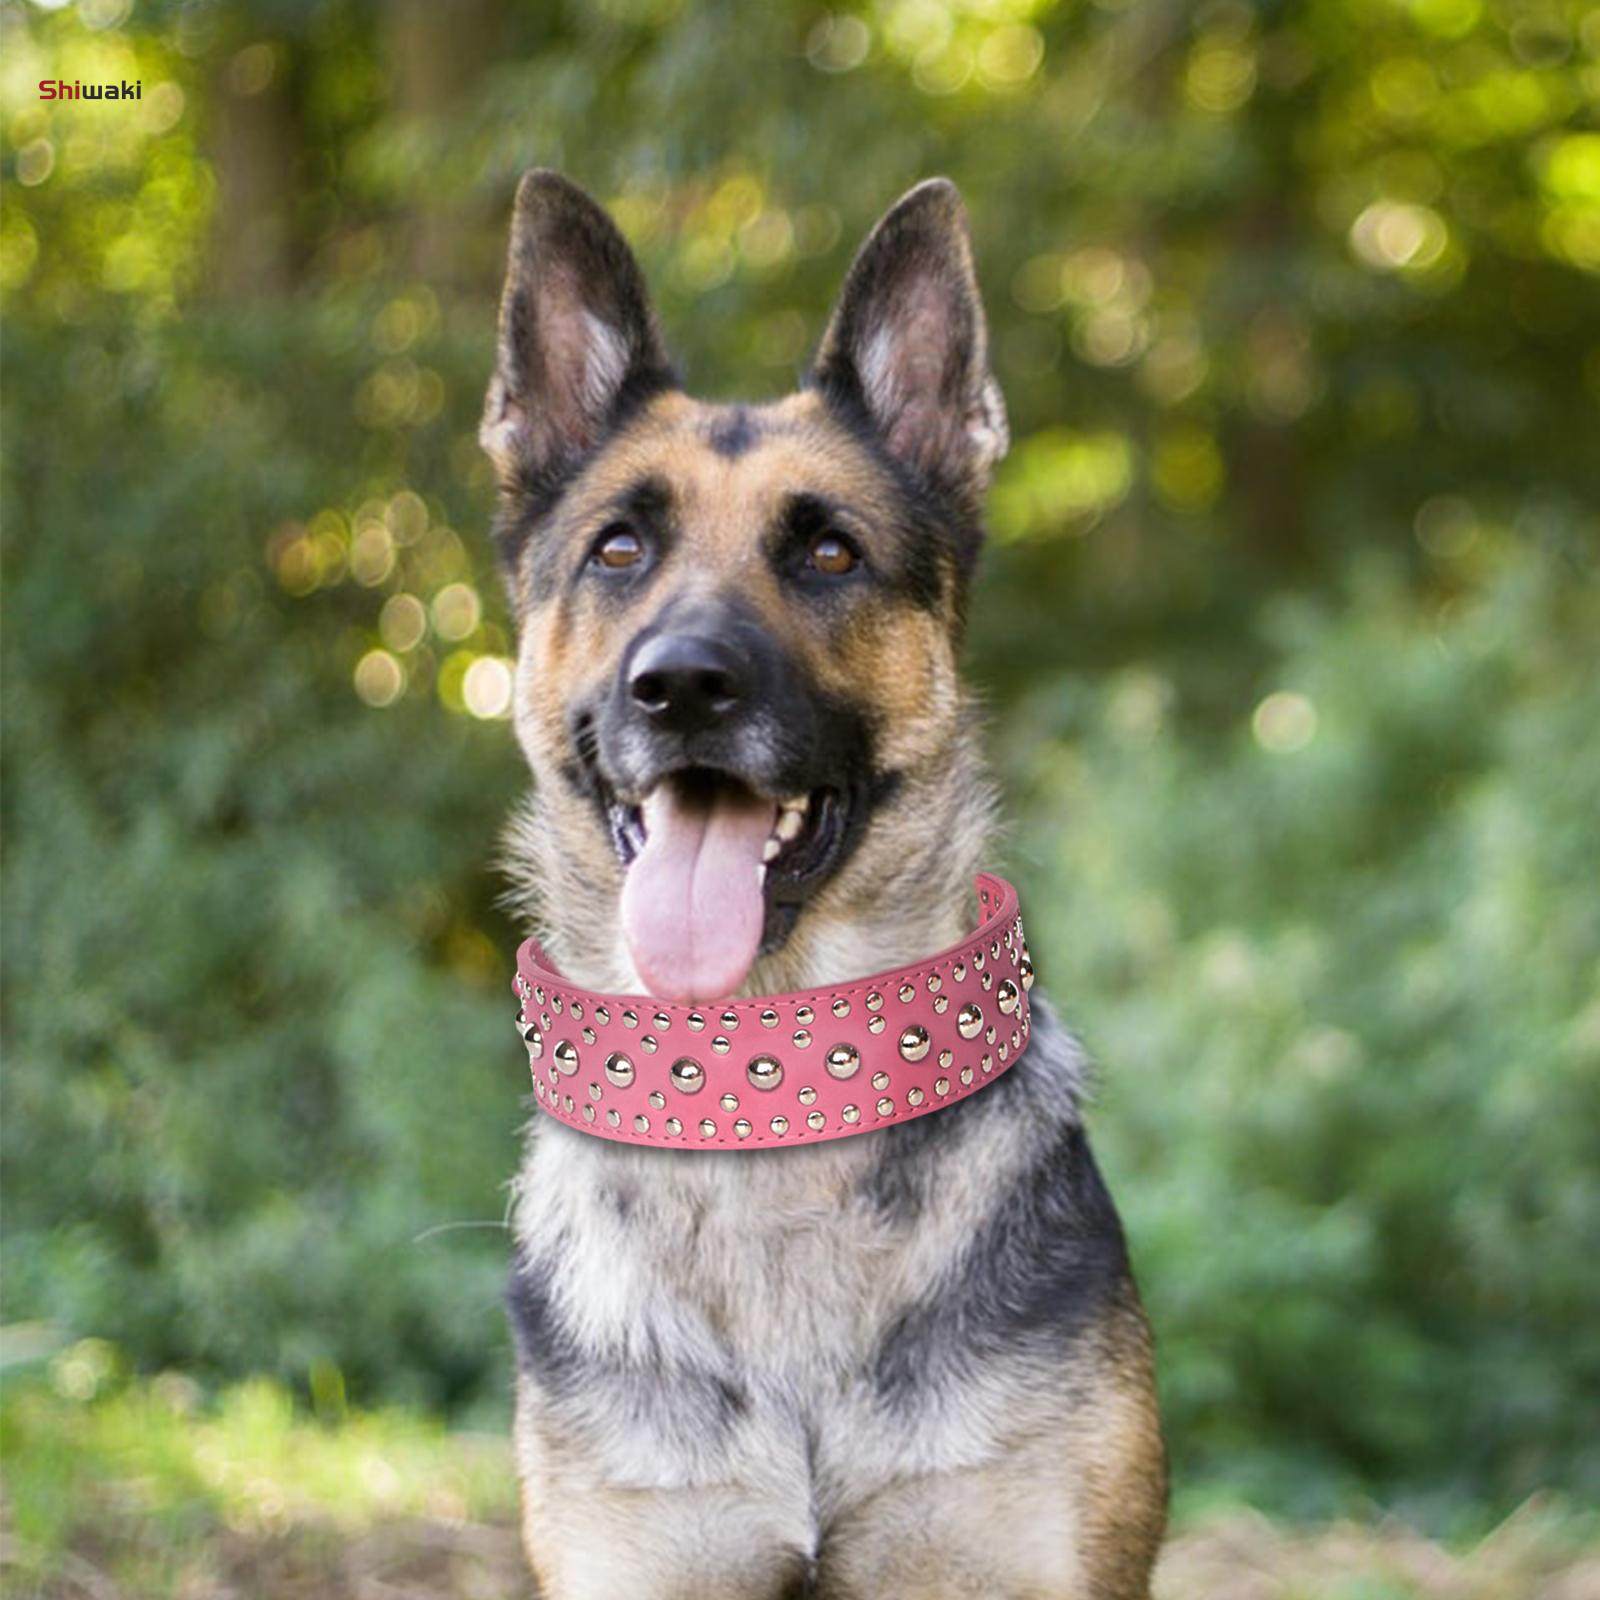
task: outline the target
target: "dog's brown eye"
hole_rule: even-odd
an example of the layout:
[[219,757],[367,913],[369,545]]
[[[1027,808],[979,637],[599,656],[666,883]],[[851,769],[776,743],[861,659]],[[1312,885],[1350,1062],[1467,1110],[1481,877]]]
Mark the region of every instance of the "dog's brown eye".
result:
[[594,551],[594,558],[603,566],[610,569],[626,568],[636,563],[643,556],[643,545],[637,535],[625,527],[616,527],[603,534]]
[[814,537],[808,546],[808,563],[816,570],[828,576],[842,576],[853,570],[858,563],[858,556],[849,543],[837,535],[825,532]]

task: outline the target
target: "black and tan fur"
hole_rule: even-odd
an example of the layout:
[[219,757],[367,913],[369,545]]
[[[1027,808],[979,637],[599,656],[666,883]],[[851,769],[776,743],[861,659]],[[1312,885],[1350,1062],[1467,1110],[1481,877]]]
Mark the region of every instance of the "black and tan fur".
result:
[[[1081,1055],[1036,991],[1032,1047],[1010,1073],[973,1099],[900,1128],[796,1150],[736,1155],[651,1150],[607,1143],[540,1120],[519,1181],[511,1312],[519,1353],[516,1438],[528,1554],[545,1600],[1136,1600],[1145,1595],[1164,1519],[1164,1473],[1147,1332],[1115,1214],[1079,1123]],[[705,405],[680,390],[628,247],[594,202],[553,174],[533,173],[518,192],[498,354],[482,434],[503,485],[497,535],[520,630],[515,725],[537,785],[512,834],[513,866],[550,954],[576,980],[597,988],[637,989],[616,911],[625,869],[617,822],[651,785],[692,768],[773,796],[816,790],[837,799],[815,872],[802,882],[769,881],[768,925],[748,993],[838,982],[919,958],[959,938],[972,923],[971,875],[986,859],[993,803],[956,657],[989,471],[1007,443],[959,197],[947,182],[923,183],[888,213],[856,259],[806,385],[771,405]],[[681,634],[727,646],[748,675],[730,725],[665,732],[641,719],[626,691],[640,649]],[[819,570],[820,539],[845,541],[856,562],[843,576]],[[595,557],[617,530],[638,558],[618,573]]]

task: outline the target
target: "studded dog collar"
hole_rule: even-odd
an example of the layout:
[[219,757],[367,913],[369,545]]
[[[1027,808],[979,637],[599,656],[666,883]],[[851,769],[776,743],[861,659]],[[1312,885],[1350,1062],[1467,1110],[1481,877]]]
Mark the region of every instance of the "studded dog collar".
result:
[[580,1131],[631,1144],[712,1148],[769,1148],[819,1142],[911,1120],[970,1095],[1014,1064],[1029,1042],[1029,992],[1033,978],[1014,886],[996,875],[976,877],[980,924],[968,938],[924,961],[836,987],[701,1006],[589,991],[567,982],[532,938],[520,947],[516,964],[517,1026],[527,1048],[537,1102],[546,1113]]

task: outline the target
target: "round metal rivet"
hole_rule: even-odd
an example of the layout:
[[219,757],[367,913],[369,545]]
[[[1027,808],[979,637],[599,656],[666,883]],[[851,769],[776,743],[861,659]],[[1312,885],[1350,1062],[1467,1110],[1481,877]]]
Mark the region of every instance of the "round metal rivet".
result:
[[957,1028],[961,1038],[968,1039],[975,1037],[982,1027],[982,1012],[980,1006],[970,1003],[963,1006],[957,1014]]
[[694,1031],[702,1031],[706,1025],[706,1018],[698,1012],[691,1012],[685,1020],[688,1027]]
[[570,1095],[563,1095],[562,1100],[563,1108],[568,1115],[572,1114],[575,1108],[573,1097]]
[[640,1044],[642,1049],[647,1053],[655,1053],[659,1047],[658,1042],[652,1035],[646,1034],[641,1036]]
[[776,1027],[780,1020],[777,1011],[768,1008],[761,1011],[759,1015],[759,1020],[762,1026],[769,1029]]
[[624,1009],[621,1014],[621,1019],[624,1026],[630,1030],[636,1028],[638,1024],[638,1017],[636,1012],[631,1009]]
[[948,1009],[949,1003],[949,997],[940,993],[933,999],[933,1008],[936,1015],[944,1015]]
[[596,1111],[593,1105],[585,1104],[582,1109],[582,1116],[585,1121],[592,1124],[596,1119]]
[[650,1106],[656,1110],[664,1109],[666,1103],[664,1094],[659,1089],[650,1092],[647,1098]]
[[594,1029],[588,1026],[584,1026],[581,1031],[582,1038],[586,1045],[593,1046],[597,1041],[597,1036]]
[[903,1003],[910,1003],[915,997],[915,987],[908,982],[901,985],[898,991],[898,999]]
[[577,1000],[573,1000],[570,1005],[570,1013],[574,1020],[581,1021],[584,1015],[584,1008],[581,1002]]
[[881,1071],[874,1074],[872,1080],[872,1086],[879,1091],[887,1090],[890,1083],[890,1074]]
[[864,1004],[869,1011],[875,1012],[881,1010],[884,1002],[881,993],[871,991],[865,998]]
[[867,1024],[869,1032],[874,1035],[881,1034],[885,1027],[885,1019],[880,1015],[869,1017]]
[[808,1005],[802,1005],[795,1010],[795,1019],[798,1024],[809,1025],[814,1021],[814,1012],[812,1007]]
[[992,958],[999,959],[1001,946],[998,940],[991,941],[990,953]]
[[789,1129],[789,1121],[787,1117],[780,1114],[772,1118],[769,1125],[773,1134],[781,1136],[787,1133]]
[[737,1031],[740,1020],[739,1014],[735,1011],[730,1009],[723,1012],[720,1018],[720,1025],[729,1032]]
[[999,1061],[1003,1062],[1008,1058],[1009,1052],[1009,1045],[1003,1041],[998,1046]]
[[985,958],[981,949],[973,952],[972,959],[972,964],[975,971],[982,972],[985,966]]
[[894,1103],[892,1098],[886,1096],[878,1100],[876,1109],[879,1116],[887,1116],[892,1114],[894,1110]]
[[835,1018],[843,1019],[850,1014],[851,1006],[848,999],[841,997],[832,1002],[831,1010]]
[[926,988],[930,994],[937,994],[942,990],[943,984],[942,977],[937,973],[930,973],[926,981]]
[[959,960],[954,963],[952,970],[953,979],[957,982],[965,981],[966,973],[966,966],[965,962]]
[[668,1135],[676,1137],[682,1133],[682,1123],[677,1117],[668,1117],[663,1125]]
[[808,1048],[812,1041],[812,1036],[809,1030],[802,1028],[794,1030],[793,1043],[797,1048]]
[[948,1094],[950,1089],[950,1083],[948,1078],[944,1077],[940,1077],[935,1081],[934,1088],[936,1094],[942,1097]]
[[994,975],[989,972],[984,972],[980,981],[982,989],[987,992],[993,988],[994,980]]
[[1011,1045],[1013,1049],[1020,1049],[1021,1043],[1021,1036],[1019,1031],[1014,1029],[1011,1036]]
[[595,1021],[602,1026],[609,1025],[611,1020],[609,1009],[605,1006],[601,1005],[597,1005],[595,1009]]
[[669,1014],[659,1011],[653,1015],[652,1023],[654,1027],[663,1032],[668,1031],[671,1025],[671,1019]]
[[991,1024],[986,1028],[984,1036],[985,1043],[992,1045],[994,1044],[997,1036],[997,1032],[995,1026]]
[[731,1042],[725,1037],[721,1035],[713,1036],[711,1043],[712,1050],[719,1055],[725,1055],[731,1050]]
[[546,997],[542,985],[534,985],[534,996],[537,1004],[544,1005]]
[[925,1058],[930,1048],[930,1040],[927,1030],[919,1025],[914,1025],[903,1030],[899,1038],[899,1052],[906,1061],[916,1062]]
[[992,1071],[994,1063],[994,1057],[986,1052],[980,1059],[980,1066],[983,1072],[987,1075]]
[[556,1014],[561,1014],[563,1010],[563,1000],[559,994],[552,993],[550,1001],[551,1007]]
[[1010,978],[1001,982],[996,992],[996,1003],[1003,1015],[1010,1015],[1016,1010],[1019,1003],[1019,992],[1016,984]]
[[768,1091],[776,1088],[783,1078],[783,1065],[777,1058],[769,1054],[760,1054],[751,1058],[747,1065],[746,1074],[748,1080],[757,1090]]
[[717,1131],[716,1124],[712,1119],[706,1118],[699,1123],[699,1131],[702,1138],[707,1139],[714,1137]]
[[541,1058],[544,1051],[544,1041],[542,1032],[535,1026],[530,1033],[524,1036],[530,1062]]
[[807,1118],[807,1126],[814,1131],[820,1131],[825,1127],[826,1119],[825,1114],[820,1111],[812,1111]]
[[906,1098],[909,1106],[916,1107],[923,1105],[925,1097],[924,1091],[916,1086],[908,1090]]
[[739,1105],[738,1096],[730,1091],[720,1097],[720,1106],[725,1111],[731,1112],[737,1110]]
[[959,1075],[962,1085],[971,1085],[974,1075],[971,1066],[962,1068]]
[[817,1090],[812,1086],[807,1085],[802,1087],[797,1094],[797,1098],[802,1105],[810,1106],[815,1103],[817,1096]]
[[611,1127],[615,1128],[620,1125],[620,1113],[614,1108],[606,1111],[606,1120]]
[[748,1137],[752,1131],[752,1125],[748,1120],[741,1118],[735,1121],[733,1125],[734,1134],[741,1140]]
[[861,1113],[859,1107],[853,1104],[847,1104],[841,1111],[842,1120],[847,1124],[853,1125],[859,1121]]
[[953,1062],[953,1051],[947,1048],[939,1050],[937,1059],[938,1065],[942,1068],[947,1068],[951,1066]]
[[650,1125],[648,1117],[642,1114],[636,1114],[633,1120],[633,1125],[636,1132],[644,1133],[649,1131]]
[[553,1051],[553,1064],[563,1075],[572,1075],[578,1070],[579,1056],[576,1047],[567,1039],[558,1042]]
[[598,1082],[590,1082],[588,1086],[588,1092],[590,1099],[597,1102],[602,1098],[603,1092]]
[[604,1065],[605,1075],[612,1085],[619,1088],[628,1088],[634,1083],[635,1071],[632,1061],[625,1055],[619,1052],[608,1056]]
[[859,1069],[861,1062],[860,1054],[857,1048],[847,1043],[840,1043],[829,1049],[825,1057],[826,1070],[834,1079],[844,1080],[854,1076]]
[[689,1094],[698,1092],[704,1087],[706,1074],[700,1063],[689,1057],[680,1057],[672,1065],[668,1074],[673,1086],[682,1093]]

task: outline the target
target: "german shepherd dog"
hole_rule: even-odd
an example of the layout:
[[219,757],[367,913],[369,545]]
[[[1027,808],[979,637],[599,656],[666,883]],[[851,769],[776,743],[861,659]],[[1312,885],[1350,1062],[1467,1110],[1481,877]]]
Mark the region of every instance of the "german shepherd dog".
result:
[[[670,366],[635,258],[607,214],[559,175],[531,172],[517,195],[496,355],[481,434],[501,486],[495,532],[519,632],[514,725],[536,783],[509,836],[513,869],[549,955],[575,984],[680,999],[771,993],[844,981],[924,958],[969,934],[995,808],[958,656],[987,480],[1008,442],[960,196],[947,180],[923,182],[887,213],[861,248],[801,389],[770,404],[710,404],[688,397]],[[983,1092],[915,1122],[807,1147],[736,1154],[633,1147],[536,1119],[517,1187],[510,1309],[518,1357],[516,1443],[526,1549],[544,1600],[1135,1600],[1146,1595],[1164,1522],[1165,1476],[1148,1333],[1116,1215],[1080,1122],[1083,1056],[1037,995],[1030,1048]]]

